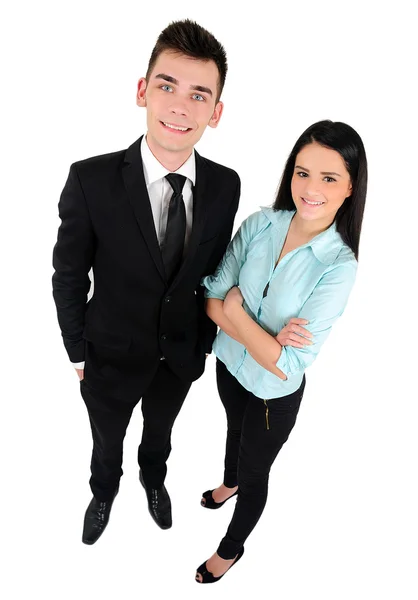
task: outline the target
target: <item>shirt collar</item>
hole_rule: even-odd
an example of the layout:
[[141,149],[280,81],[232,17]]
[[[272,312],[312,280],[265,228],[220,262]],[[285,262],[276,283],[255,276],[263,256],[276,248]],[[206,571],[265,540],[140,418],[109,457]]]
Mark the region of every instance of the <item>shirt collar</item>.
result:
[[[155,157],[150,150],[145,136],[144,136],[141,143],[141,153],[144,170],[144,174],[146,185],[148,186],[170,173]],[[174,173],[182,175],[191,180],[193,186],[195,185],[196,173],[195,151],[193,149],[192,153],[185,163],[179,167],[179,169]]]
[[[337,230],[335,220],[330,227],[310,240],[305,246],[310,246],[317,259],[321,262],[328,265],[332,264],[337,257],[340,251],[345,244]],[[276,229],[282,232],[288,230],[292,219],[296,211],[290,211],[282,210],[276,211],[269,207],[261,207],[262,211]]]

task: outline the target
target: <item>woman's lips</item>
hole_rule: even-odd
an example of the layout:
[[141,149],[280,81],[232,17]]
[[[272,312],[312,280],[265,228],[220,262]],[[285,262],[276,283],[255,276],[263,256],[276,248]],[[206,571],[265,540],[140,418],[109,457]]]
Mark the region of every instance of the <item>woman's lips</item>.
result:
[[315,207],[321,206],[325,203],[324,202],[320,201],[314,201],[306,199],[302,197],[301,196],[302,201],[306,206]]

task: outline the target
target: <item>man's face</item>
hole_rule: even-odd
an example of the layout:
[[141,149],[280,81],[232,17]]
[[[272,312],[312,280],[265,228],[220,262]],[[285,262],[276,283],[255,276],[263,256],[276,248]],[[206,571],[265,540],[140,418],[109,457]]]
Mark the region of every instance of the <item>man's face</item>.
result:
[[222,102],[216,102],[219,73],[214,61],[204,61],[193,59],[181,54],[164,51],[158,58],[147,83],[144,77],[138,81],[137,105],[147,107],[147,140],[154,154],[159,151],[173,153],[190,153],[203,134],[207,126],[217,127],[222,113],[223,106]]

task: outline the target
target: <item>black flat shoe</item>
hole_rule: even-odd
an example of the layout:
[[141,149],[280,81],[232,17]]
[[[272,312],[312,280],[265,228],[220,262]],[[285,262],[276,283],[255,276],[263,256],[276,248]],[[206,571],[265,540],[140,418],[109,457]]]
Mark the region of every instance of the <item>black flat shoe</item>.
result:
[[[242,547],[235,560],[232,564],[224,574],[218,577],[214,577],[213,574],[207,571],[206,564],[207,561],[198,567],[197,571],[202,577],[202,581],[199,581],[196,577],[195,580],[198,583],[213,583],[218,581],[237,563],[242,556],[244,552],[244,547]],[[197,573],[196,576],[197,578]]]
[[84,524],[83,528],[82,541],[84,544],[91,545],[97,541],[104,531],[108,523],[111,509],[114,499],[119,491],[117,489],[114,496],[111,500],[105,501],[101,501],[94,497],[92,499],[87,508],[84,519]]
[[217,509],[221,507],[228,500],[233,497],[237,495],[238,491],[238,490],[232,495],[224,501],[219,503],[215,502],[213,498],[212,494],[214,490],[208,490],[202,494],[203,498],[205,498],[206,502],[204,504],[201,500],[201,506],[211,509]]
[[150,488],[146,487],[141,470],[139,476],[140,481],[146,492],[149,512],[156,523],[161,529],[169,529],[172,525],[171,502],[169,495],[164,485],[159,488]]

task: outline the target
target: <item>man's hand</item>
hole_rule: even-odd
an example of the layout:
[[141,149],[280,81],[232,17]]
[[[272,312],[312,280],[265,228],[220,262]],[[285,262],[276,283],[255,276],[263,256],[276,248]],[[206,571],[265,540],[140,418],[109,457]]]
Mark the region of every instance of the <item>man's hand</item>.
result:
[[297,318],[292,318],[289,322],[279,333],[276,337],[276,340],[283,346],[292,346],[298,348],[303,348],[307,345],[312,345],[312,334],[302,326],[308,324],[307,319]]
[[75,369],[78,375],[80,382],[83,378],[84,380],[84,369]]

